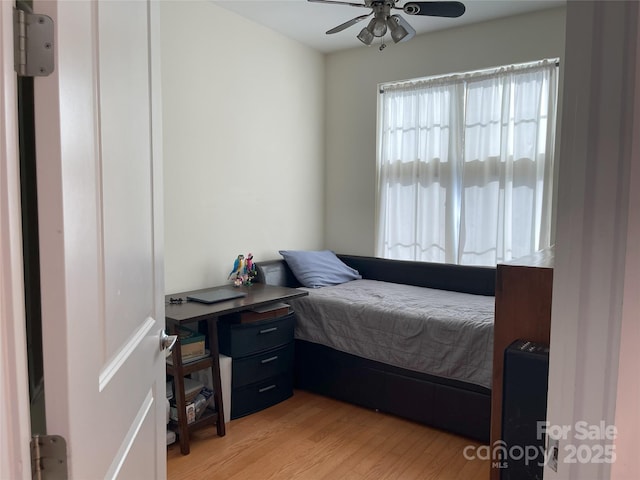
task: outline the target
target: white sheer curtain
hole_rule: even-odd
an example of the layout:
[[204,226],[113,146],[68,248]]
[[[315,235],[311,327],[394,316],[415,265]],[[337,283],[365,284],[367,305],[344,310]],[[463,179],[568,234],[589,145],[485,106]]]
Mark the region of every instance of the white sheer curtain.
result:
[[523,256],[548,246],[550,241],[551,202],[557,87],[557,69],[555,59],[530,64],[506,67],[495,70],[385,86],[380,98],[379,114],[378,177],[376,255],[388,258],[468,264],[489,265]]

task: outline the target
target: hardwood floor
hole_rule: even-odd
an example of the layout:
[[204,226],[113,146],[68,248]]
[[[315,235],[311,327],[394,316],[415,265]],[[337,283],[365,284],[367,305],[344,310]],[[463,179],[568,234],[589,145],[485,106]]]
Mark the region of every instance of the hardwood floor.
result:
[[255,480],[273,479],[328,480],[355,480],[370,479],[381,480],[442,479],[487,480],[489,476],[489,462],[481,460],[467,461],[463,455],[464,446],[482,444],[402,419],[302,391],[296,391],[291,399],[260,412],[228,423],[226,437],[216,437],[215,426],[193,433],[190,455],[181,456],[177,442],[168,447],[168,480],[194,479]]

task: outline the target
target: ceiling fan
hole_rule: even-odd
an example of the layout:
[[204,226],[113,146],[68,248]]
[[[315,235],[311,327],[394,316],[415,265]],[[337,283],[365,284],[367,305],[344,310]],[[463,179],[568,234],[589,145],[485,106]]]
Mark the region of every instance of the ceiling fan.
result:
[[[416,32],[402,16],[390,13],[392,9],[400,10],[409,15],[431,16],[457,18],[464,14],[466,9],[463,3],[456,1],[409,1],[402,6],[397,6],[398,0],[363,0],[364,4],[335,0],[308,0],[309,2],[345,5],[355,7],[370,8],[372,12],[354,18],[327,31],[326,34],[333,34],[341,31],[373,15],[369,23],[356,37],[366,45],[371,45],[375,37],[383,37],[389,29],[392,38],[395,43],[403,42],[412,39]],[[379,49],[381,50],[385,47],[384,42]]]

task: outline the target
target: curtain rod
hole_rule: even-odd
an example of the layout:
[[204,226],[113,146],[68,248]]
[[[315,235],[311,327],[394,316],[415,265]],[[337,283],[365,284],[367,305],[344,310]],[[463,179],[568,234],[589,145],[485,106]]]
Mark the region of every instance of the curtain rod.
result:
[[[405,84],[424,82],[427,83],[431,81],[436,82],[440,80],[446,80],[450,78],[460,77],[461,80],[468,76],[472,76],[479,77],[491,75],[502,69],[514,68],[515,70],[531,68],[535,68],[543,66],[544,62],[548,60],[550,65],[552,58],[539,61],[508,65],[466,72],[438,75],[430,77],[424,77],[411,80],[387,83],[385,87],[393,87]],[[385,85],[379,86],[379,93],[384,94]],[[557,58],[554,63],[555,67],[560,67],[560,62]]]

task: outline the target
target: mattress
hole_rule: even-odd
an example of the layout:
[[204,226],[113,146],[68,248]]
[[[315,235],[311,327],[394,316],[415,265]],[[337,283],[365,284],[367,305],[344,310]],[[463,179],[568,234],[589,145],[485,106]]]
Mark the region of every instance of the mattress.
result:
[[494,297],[455,292],[370,280],[356,280],[342,284],[309,290],[309,296],[290,301],[297,316],[295,338],[327,346],[337,350],[410,370],[491,388],[493,343]]

